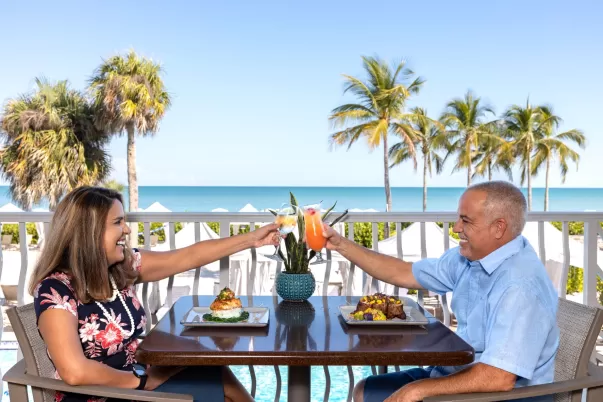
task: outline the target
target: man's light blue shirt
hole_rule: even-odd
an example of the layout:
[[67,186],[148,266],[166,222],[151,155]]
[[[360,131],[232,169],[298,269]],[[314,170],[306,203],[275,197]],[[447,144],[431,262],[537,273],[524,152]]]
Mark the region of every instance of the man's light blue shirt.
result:
[[[458,321],[457,334],[472,346],[476,353],[475,362],[481,362],[518,375],[516,386],[534,385],[553,382],[554,376],[554,364],[559,342],[559,331],[556,321],[557,304],[558,296],[541,261],[528,241],[523,236],[519,236],[480,260],[470,261],[461,255],[458,247],[449,250],[438,259],[424,259],[413,264],[413,274],[422,287],[440,294],[453,291],[451,307]],[[436,367],[430,376],[436,377],[453,373],[467,366]]]

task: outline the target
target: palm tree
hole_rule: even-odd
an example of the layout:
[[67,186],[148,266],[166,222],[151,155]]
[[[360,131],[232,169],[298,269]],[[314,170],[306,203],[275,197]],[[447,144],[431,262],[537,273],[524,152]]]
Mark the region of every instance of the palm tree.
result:
[[0,168],[2,177],[10,183],[10,190],[13,200],[27,210],[44,199],[48,199],[50,208],[54,209],[64,194],[79,186],[86,185],[95,185],[102,181],[110,171],[110,159],[105,147],[109,140],[107,134],[94,125],[94,108],[80,92],[70,89],[67,81],[51,83],[44,79],[36,79],[37,89],[32,93],[22,95],[7,102],[3,110],[0,125],[5,147],[0,153]]
[[494,122],[487,127],[491,130],[491,135],[481,139],[476,153],[472,163],[475,165],[475,170],[471,178],[488,176],[488,181],[492,181],[493,170],[503,170],[507,175],[510,181],[512,181],[512,169],[515,159],[513,153],[512,143],[507,140],[506,130],[503,122]]
[[559,133],[554,132],[562,120],[559,116],[556,116],[550,107],[541,107],[542,118],[545,123],[541,126],[541,138],[538,139],[535,146],[536,151],[533,157],[532,168],[532,175],[536,176],[544,164],[545,168],[545,188],[544,211],[548,211],[549,197],[549,181],[550,163],[553,158],[558,157],[561,170],[562,181],[564,184],[568,170],[568,159],[572,160],[578,169],[579,154],[571,148],[566,142],[575,142],[580,148],[584,149],[586,140],[582,131],[574,129]]
[[[345,85],[344,94],[349,91],[358,98],[359,103],[345,104],[332,110],[329,120],[335,128],[344,128],[330,135],[331,145],[339,145],[348,144],[348,149],[361,137],[366,138],[368,145],[371,150],[383,145],[384,182],[386,199],[386,211],[392,211],[392,202],[389,175],[388,134],[399,135],[407,146],[415,165],[416,161],[414,143],[416,139],[411,137],[400,127],[404,117],[404,109],[407,101],[412,94],[417,94],[425,81],[419,76],[407,85],[406,82],[414,75],[413,71],[405,67],[405,61],[390,66],[384,61],[378,58],[368,57],[362,57],[364,68],[367,74],[367,80],[363,81],[345,74]],[[385,224],[385,235],[389,237],[389,227]]]
[[125,56],[117,55],[105,61],[98,67],[90,81],[90,88],[93,94],[97,111],[97,124],[111,133],[122,135],[125,130],[128,138],[127,145],[127,159],[129,198],[129,211],[136,211],[138,207],[138,188],[137,184],[135,134],[143,136],[156,134],[159,124],[170,104],[170,97],[160,76],[162,70],[160,65],[131,51]]
[[452,172],[467,168],[467,186],[471,186],[472,172],[472,164],[477,153],[482,140],[493,136],[490,132],[490,122],[483,121],[488,113],[494,114],[493,109],[489,106],[482,103],[480,97],[475,97],[471,91],[468,91],[463,99],[454,99],[447,104],[445,112],[442,115],[440,121],[448,128],[447,134],[451,143],[445,160],[452,154],[457,153],[457,160]]
[[[421,151],[423,162],[423,211],[427,210],[427,181],[428,173],[431,178],[433,164],[435,163],[436,173],[441,173],[443,166],[443,159],[436,150],[445,149],[447,144],[444,129],[438,122],[428,117],[426,112],[423,108],[416,107],[411,110],[411,114],[406,117],[408,124],[401,124],[400,126],[407,134],[411,138],[416,138],[417,145]],[[413,160],[413,156],[405,142],[398,142],[389,149],[389,156],[392,161],[390,168],[409,160]],[[418,166],[415,164],[415,172]]]
[[122,183],[114,179],[109,180],[105,181],[100,185],[103,187],[114,190],[120,193],[123,193],[125,189],[125,185]]
[[509,108],[504,114],[504,118],[507,129],[512,139],[513,153],[520,158],[521,186],[527,181],[528,193],[528,210],[531,210],[532,202],[532,182],[531,182],[533,167],[533,154],[536,148],[536,145],[542,136],[542,129],[549,121],[543,114],[543,107],[534,106],[530,104],[528,99],[525,107],[514,105]]

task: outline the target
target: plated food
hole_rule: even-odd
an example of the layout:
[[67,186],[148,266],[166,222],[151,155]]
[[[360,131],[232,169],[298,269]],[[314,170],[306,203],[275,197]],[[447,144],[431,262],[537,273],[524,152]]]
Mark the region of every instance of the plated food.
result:
[[376,293],[372,295],[363,296],[359,301],[354,311],[350,313],[351,317],[356,320],[375,321],[380,321],[391,320],[396,318],[404,320],[406,319],[406,315],[402,301],[397,296],[391,296],[381,293]]
[[227,322],[233,323],[236,322],[245,322],[249,317],[249,313],[243,309],[240,299],[236,297],[234,292],[226,286],[218,295],[215,300],[211,303],[210,307],[211,313],[203,315],[203,319],[206,321]]

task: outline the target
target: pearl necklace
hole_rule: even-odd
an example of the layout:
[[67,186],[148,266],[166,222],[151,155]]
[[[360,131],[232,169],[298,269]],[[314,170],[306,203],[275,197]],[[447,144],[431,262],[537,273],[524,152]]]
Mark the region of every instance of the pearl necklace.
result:
[[109,278],[113,289],[113,293],[112,298],[108,299],[109,303],[110,302],[114,301],[117,296],[120,300],[129,318],[131,329],[130,331],[126,331],[122,326],[117,323],[100,302],[96,301],[95,302],[100,308],[108,322],[112,323],[119,329],[122,334],[124,338],[128,338],[133,335],[135,331],[134,320],[132,315],[130,311],[125,302],[124,298],[118,290],[114,280],[111,274]]

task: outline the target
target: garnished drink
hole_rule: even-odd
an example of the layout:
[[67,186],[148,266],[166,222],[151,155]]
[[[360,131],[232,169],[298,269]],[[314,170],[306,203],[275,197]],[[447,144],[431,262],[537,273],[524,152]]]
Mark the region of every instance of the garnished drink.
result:
[[[297,225],[298,219],[298,212],[296,207],[289,204],[282,204],[281,208],[276,211],[275,223],[279,225],[278,233],[281,235],[286,235],[290,233],[294,230]],[[278,254],[280,247],[280,240],[279,243],[276,247],[274,254],[270,255],[265,254],[266,257],[274,260],[280,262],[285,262]]]
[[277,215],[275,222],[276,224],[280,225],[278,231],[283,235],[291,233],[295,228],[297,224],[297,215],[287,215],[285,216],[281,215]]
[[316,252],[316,262],[310,263],[311,265],[324,263],[328,260],[322,259],[321,251],[326,245],[326,239],[323,235],[323,231],[324,231],[320,208],[320,204],[315,205],[308,205],[303,208],[304,213],[305,231],[306,242],[309,248]]

